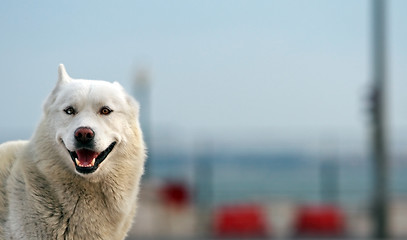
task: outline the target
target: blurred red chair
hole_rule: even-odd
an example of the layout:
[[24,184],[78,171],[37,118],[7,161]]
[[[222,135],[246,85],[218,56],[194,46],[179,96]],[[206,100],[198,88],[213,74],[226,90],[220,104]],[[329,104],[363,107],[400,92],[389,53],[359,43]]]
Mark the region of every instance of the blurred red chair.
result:
[[339,207],[332,205],[307,205],[299,208],[295,221],[295,232],[297,236],[306,237],[339,237],[345,235],[345,222],[344,215]]
[[190,196],[189,191],[186,185],[186,184],[179,182],[169,182],[164,185],[161,189],[161,196],[164,203],[168,206],[181,207],[185,207],[189,204],[190,200]]
[[267,220],[265,211],[260,205],[252,204],[248,204],[246,205],[232,205],[220,207],[215,211],[213,222],[214,232],[215,236],[220,237],[267,237],[269,230],[267,224]]

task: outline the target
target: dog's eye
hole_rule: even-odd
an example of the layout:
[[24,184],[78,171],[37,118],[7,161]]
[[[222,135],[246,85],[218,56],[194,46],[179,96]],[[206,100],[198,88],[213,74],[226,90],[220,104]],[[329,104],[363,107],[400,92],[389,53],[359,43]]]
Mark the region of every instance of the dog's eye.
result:
[[73,115],[76,114],[76,110],[71,106],[70,106],[66,108],[65,107],[64,112],[69,115]]
[[105,106],[100,109],[100,114],[103,115],[108,115],[112,112],[114,111],[109,108],[110,107]]

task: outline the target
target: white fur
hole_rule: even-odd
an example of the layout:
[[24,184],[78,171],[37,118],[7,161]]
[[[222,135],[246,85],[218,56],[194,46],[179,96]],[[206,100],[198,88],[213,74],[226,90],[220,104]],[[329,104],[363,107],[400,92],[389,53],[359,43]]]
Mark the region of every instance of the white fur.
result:
[[[145,158],[145,148],[138,120],[138,103],[127,94],[119,84],[93,80],[71,79],[61,63],[58,73],[58,83],[44,104],[44,114],[39,126],[30,141],[11,142],[0,145],[0,239],[124,239],[131,225],[136,209],[136,201]],[[79,127],[89,127],[95,131],[94,148],[96,152],[102,152],[113,142],[117,142],[113,150],[94,173],[82,174],[77,171],[68,151],[76,151],[74,132]],[[78,112],[74,115],[68,115],[63,110],[72,105]],[[108,115],[102,115],[99,111],[105,105],[114,111]]]

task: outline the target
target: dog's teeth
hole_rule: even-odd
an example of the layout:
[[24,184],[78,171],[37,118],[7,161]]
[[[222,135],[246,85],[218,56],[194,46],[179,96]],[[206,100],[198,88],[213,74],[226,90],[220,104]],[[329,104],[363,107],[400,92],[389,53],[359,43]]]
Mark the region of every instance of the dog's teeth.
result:
[[80,163],[78,159],[76,158],[75,157],[75,161],[78,166],[80,166]]
[[95,158],[94,157],[90,165],[90,166],[94,166],[95,162]]

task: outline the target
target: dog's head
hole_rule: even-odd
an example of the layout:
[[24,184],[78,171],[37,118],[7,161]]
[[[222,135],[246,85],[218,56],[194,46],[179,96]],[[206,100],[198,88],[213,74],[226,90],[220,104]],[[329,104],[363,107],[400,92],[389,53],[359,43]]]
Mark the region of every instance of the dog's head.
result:
[[[86,176],[94,175],[97,172],[106,170],[98,170],[112,164],[122,164],[117,162],[109,163],[111,159],[132,151],[128,148],[138,146],[143,146],[138,120],[138,103],[126,93],[120,84],[94,80],[72,79],[67,73],[62,63],[59,67],[59,77],[57,85],[44,104],[45,120],[42,131],[47,131],[58,150],[62,159],[71,166],[73,170],[81,175]],[[140,150],[145,150],[141,147]]]

